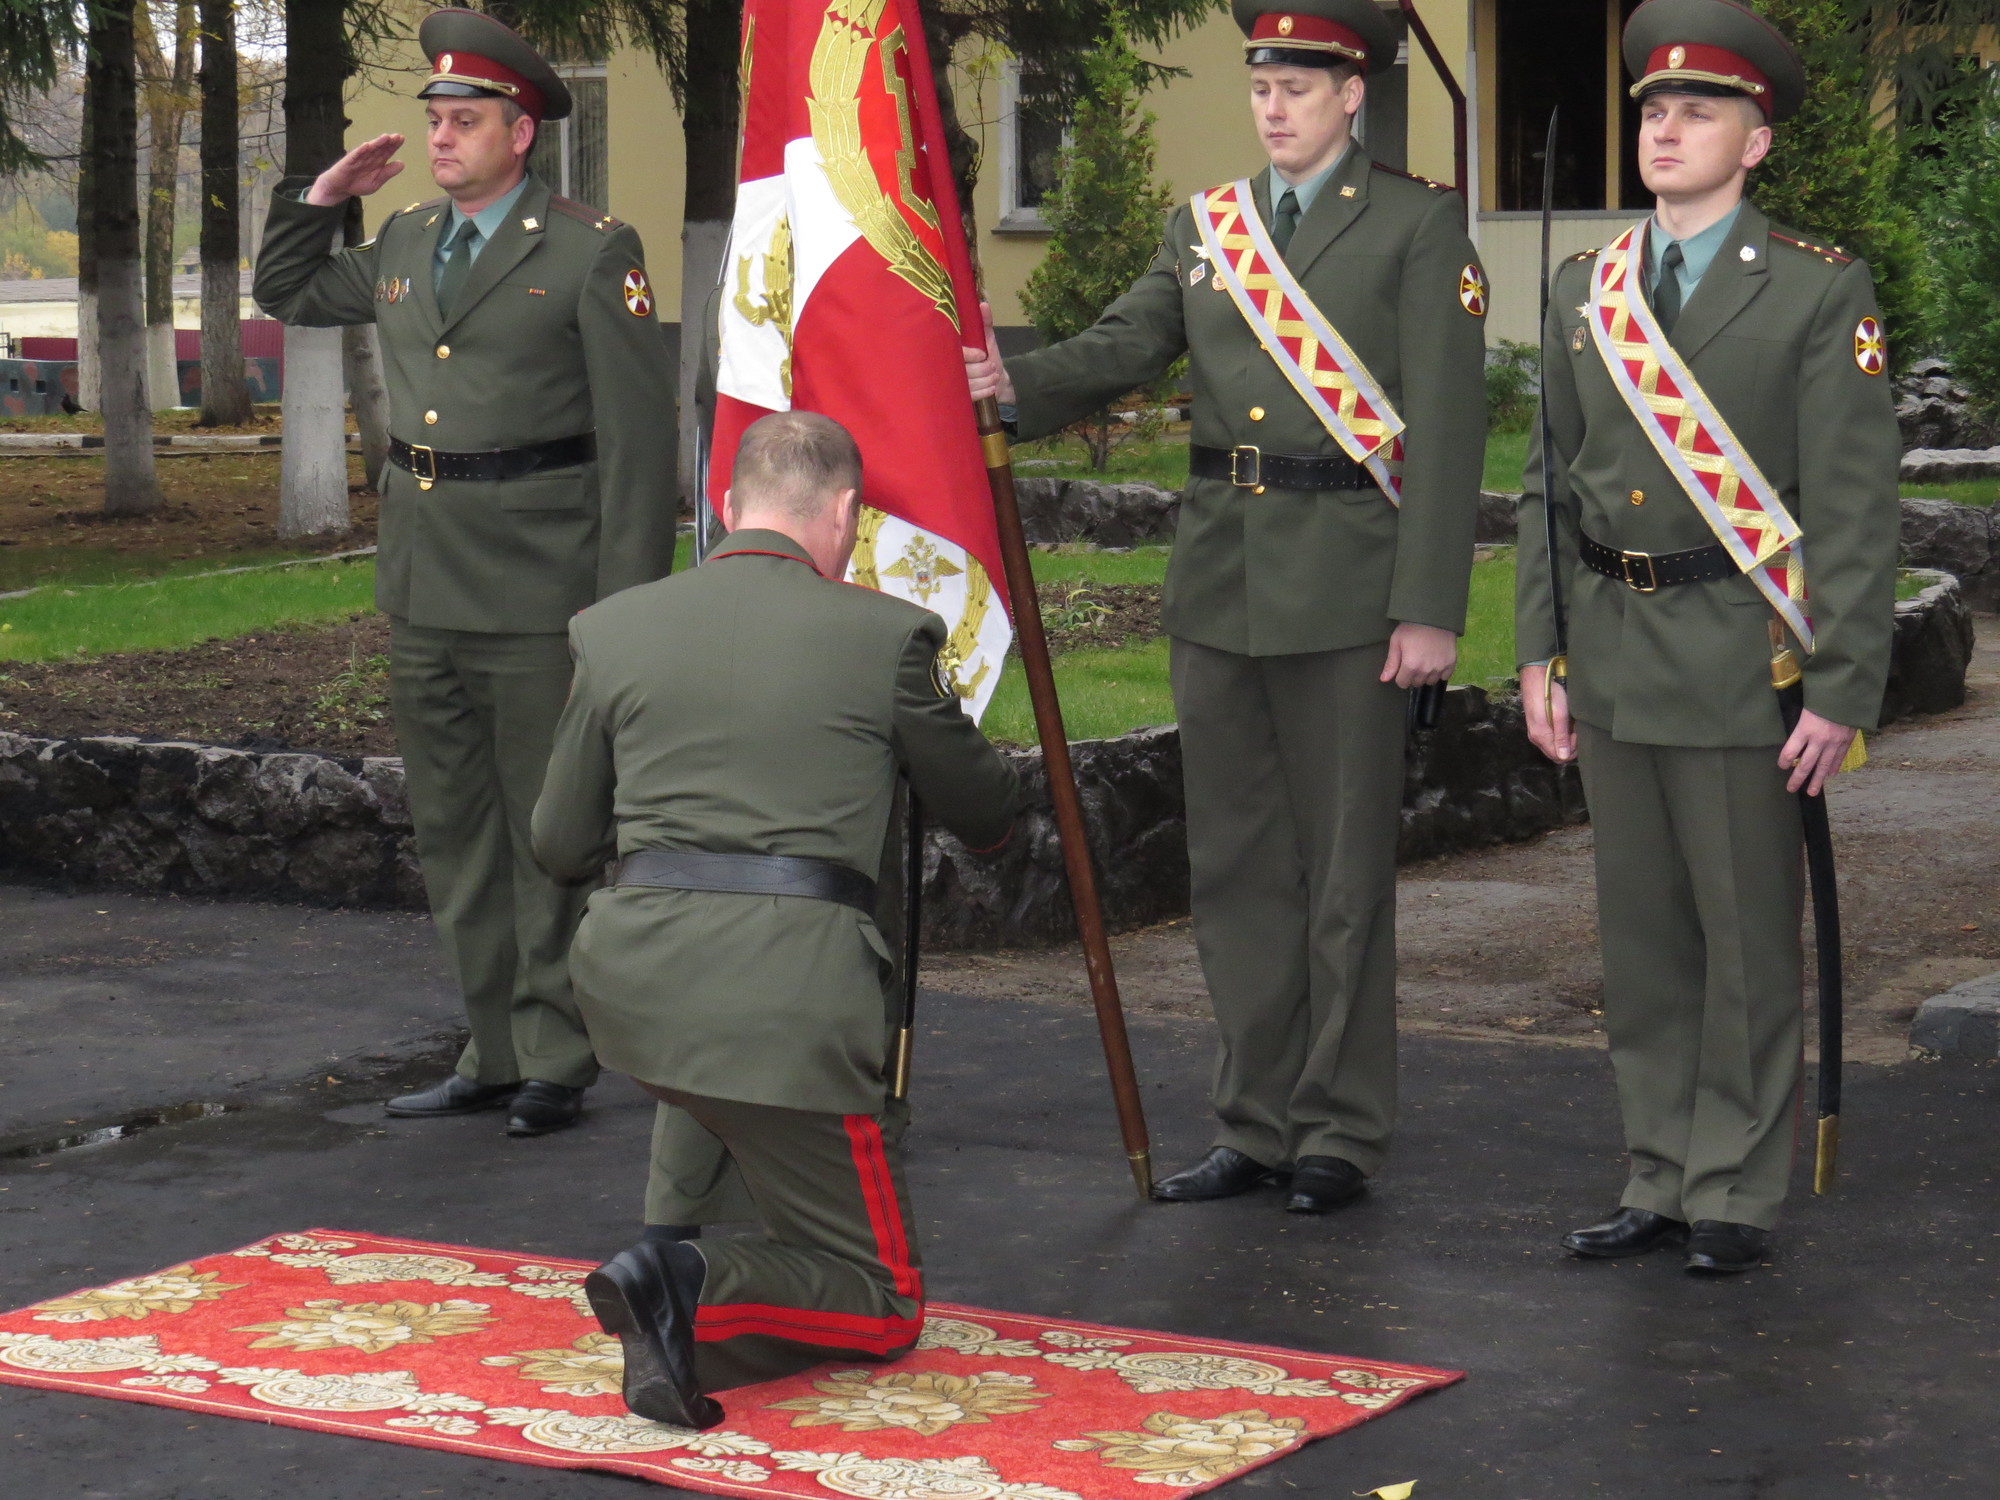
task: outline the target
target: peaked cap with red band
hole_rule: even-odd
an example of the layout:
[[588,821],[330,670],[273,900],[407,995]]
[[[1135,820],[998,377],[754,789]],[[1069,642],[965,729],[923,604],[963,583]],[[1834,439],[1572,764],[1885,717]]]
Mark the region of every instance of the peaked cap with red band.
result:
[[1331,67],[1352,63],[1371,73],[1393,66],[1399,43],[1395,25],[1372,0],[1305,0],[1299,4],[1273,9],[1273,0],[1232,0],[1232,16],[1246,38],[1244,45],[1247,63]]
[[1662,92],[1748,97],[1758,104],[1768,122],[1781,121],[1797,111],[1804,98],[1804,67],[1790,42],[1766,19],[1729,0],[1648,0],[1633,12],[1625,27],[1622,48],[1625,65],[1636,81],[1629,92],[1635,99]]
[[485,13],[450,7],[429,13],[419,27],[419,42],[433,69],[419,97],[492,97],[512,100],[538,123],[562,119],[571,112],[572,100],[566,85],[539,53],[514,31]]

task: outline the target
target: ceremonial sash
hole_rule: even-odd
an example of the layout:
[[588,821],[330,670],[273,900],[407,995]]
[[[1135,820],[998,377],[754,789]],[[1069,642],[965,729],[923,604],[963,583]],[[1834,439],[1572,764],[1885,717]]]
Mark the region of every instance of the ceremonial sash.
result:
[[1650,442],[1715,536],[1809,653],[1813,646],[1800,527],[1661,330],[1645,298],[1636,291],[1645,221],[1640,221],[1599,252],[1587,310],[1591,332],[1612,381]]
[[1379,384],[1290,273],[1256,210],[1249,179],[1194,194],[1191,204],[1205,257],[1266,351],[1350,459],[1366,468],[1391,504],[1400,505],[1403,422]]

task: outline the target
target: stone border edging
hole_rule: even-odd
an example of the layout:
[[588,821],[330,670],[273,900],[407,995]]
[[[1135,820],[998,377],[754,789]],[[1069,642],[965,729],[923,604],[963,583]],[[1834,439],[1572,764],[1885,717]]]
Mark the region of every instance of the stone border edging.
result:
[[1913,1052],[1925,1057],[1959,1059],[1985,1063],[2000,1061],[2000,972],[1965,982],[1923,1001],[1912,1023],[1908,1039]]
[[[422,908],[423,897],[400,759],[346,761],[300,752],[261,753],[206,745],[114,737],[47,740],[0,732],[0,869],[32,878],[213,898]],[[1526,838],[1584,816],[1576,773],[1550,766],[1527,742],[1517,700],[1460,687],[1449,692],[1439,727],[1413,748],[1409,763],[1400,855],[1409,860]],[[1129,929],[1181,915],[1189,908],[1179,730],[1164,726],[1071,746],[1108,922]],[[937,948],[985,948],[1062,942],[1075,935],[1039,750],[1008,752],[1027,783],[1029,806],[1008,845],[993,856],[972,855],[947,834],[933,829],[925,858],[926,939]]]

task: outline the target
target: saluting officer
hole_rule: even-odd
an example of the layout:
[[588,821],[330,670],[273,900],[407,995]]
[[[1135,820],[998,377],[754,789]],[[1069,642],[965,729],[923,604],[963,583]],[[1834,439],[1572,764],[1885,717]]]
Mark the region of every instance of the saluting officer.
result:
[[739,1174],[765,1234],[689,1243],[649,1237],[591,1274],[584,1287],[604,1329],[623,1340],[625,1401],[641,1417],[700,1428],[722,1419],[706,1392],[787,1374],[828,1359],[889,1358],[913,1346],[923,1325],[923,1279],[897,1142],[903,1113],[886,1099],[884,1068],[896,1019],[884,993],[892,956],[874,922],[875,884],[899,771],[931,815],[971,846],[997,847],[1007,836],[1018,799],[1017,776],[963,713],[938,664],[947,630],[931,611],[842,581],[859,517],[860,457],[848,433],[825,416],[791,411],[763,417],[743,435],[723,512],[731,533],[700,568],[586,609],[571,626],[576,678],[534,821],[536,852],[554,874],[583,879],[619,857],[616,883],[593,894],[572,954],[578,995],[602,1058],[713,1137]]
[[256,271],[255,298],[275,318],[309,327],[377,322],[391,406],[392,441],[380,517],[377,605],[391,617],[391,692],[419,853],[433,913],[465,999],[472,1035],[453,1076],[386,1106],[399,1117],[451,1115],[508,1105],[508,1133],[534,1136],[575,1123],[598,1067],[571,993],[566,954],[585,893],[549,880],[531,858],[529,821],[569,682],[566,625],[579,608],[670,571],[676,526],[674,383],[635,231],[595,209],[557,196],[524,170],[539,124],[570,112],[566,85],[515,32],[476,11],[440,10],[425,17],[418,36],[433,69],[424,87],[430,172],[445,195],[397,211],[366,246],[330,249],[350,196],[372,194],[402,170],[393,133],[358,146],[315,180],[287,179],[275,192]]
[[966,353],[974,393],[1012,405],[1020,437],[1048,435],[1190,356],[1194,401],[1190,472],[1162,606],[1184,757],[1195,936],[1222,1039],[1212,1095],[1221,1130],[1207,1158],[1157,1185],[1161,1198],[1223,1198],[1290,1174],[1289,1209],[1320,1213],[1356,1199],[1388,1150],[1395,1112],[1395,860],[1403,786],[1406,689],[1449,678],[1464,622],[1484,439],[1483,328],[1487,290],[1456,195],[1372,162],[1351,134],[1369,73],[1394,63],[1396,31],[1371,0],[1313,0],[1280,9],[1263,0],[1234,0],[1250,72],[1251,112],[1271,165],[1252,179],[1211,189],[1174,211],[1154,265],[1089,331],[1000,365],[996,347]]
[[[1771,150],[1773,125],[1798,109],[1806,83],[1798,55],[1769,22],[1726,0],[1649,0],[1631,15],[1622,47],[1640,104],[1639,169],[1657,208],[1606,247],[1565,262],[1555,279],[1543,349],[1570,642],[1567,687],[1545,683],[1555,644],[1542,499],[1551,488],[1534,454],[1520,511],[1518,638],[1531,735],[1556,760],[1579,759],[1594,829],[1607,1030],[1632,1166],[1618,1213],[1563,1240],[1575,1255],[1606,1258],[1683,1245],[1689,1271],[1731,1274],[1758,1264],[1787,1189],[1801,1069],[1801,790],[1817,795],[1882,704],[1893,618],[1899,440],[1886,378],[1886,353],[1868,266],[1818,239],[1777,228],[1744,196],[1747,175]],[[1771,669],[1779,646],[1803,661],[1803,714],[1787,736]]]

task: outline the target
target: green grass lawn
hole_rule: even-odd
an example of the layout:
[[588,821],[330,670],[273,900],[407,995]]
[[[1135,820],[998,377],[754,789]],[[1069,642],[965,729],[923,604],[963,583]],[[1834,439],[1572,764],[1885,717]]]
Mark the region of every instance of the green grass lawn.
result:
[[1090,466],[1088,449],[1081,439],[1064,435],[1013,445],[1012,453],[1018,477],[1095,478],[1110,482],[1145,482],[1176,491],[1185,486],[1188,476],[1188,439],[1184,432],[1155,439],[1131,438],[1112,450],[1106,470],[1097,473]]
[[205,574],[232,567],[262,564],[313,556],[314,550],[276,546],[235,552],[216,552],[197,557],[175,559],[162,553],[123,551],[115,547],[65,544],[59,547],[15,548],[0,550],[0,593],[35,587],[73,587]]
[[1989,508],[2000,500],[2000,479],[1981,479],[1942,484],[1902,486],[1901,493],[1904,497],[1948,500],[1961,504]]
[[1487,436],[1482,489],[1503,493],[1521,492],[1529,435],[1527,428],[1516,431],[1490,431]]
[[374,565],[370,558],[203,578],[175,578],[91,587],[49,586],[28,597],[0,602],[0,660],[40,661],[104,653],[176,648],[211,638],[228,638],[341,618],[373,608]]

